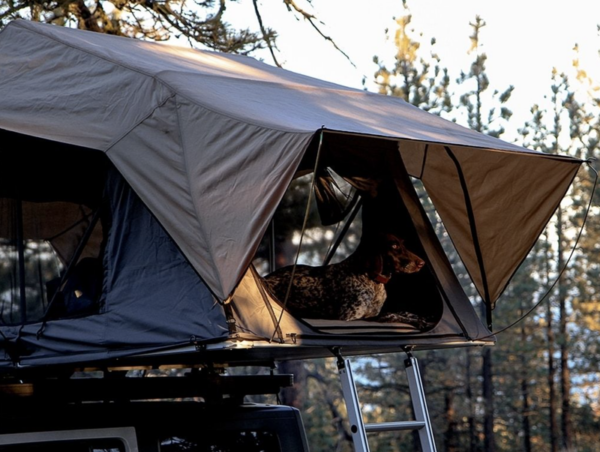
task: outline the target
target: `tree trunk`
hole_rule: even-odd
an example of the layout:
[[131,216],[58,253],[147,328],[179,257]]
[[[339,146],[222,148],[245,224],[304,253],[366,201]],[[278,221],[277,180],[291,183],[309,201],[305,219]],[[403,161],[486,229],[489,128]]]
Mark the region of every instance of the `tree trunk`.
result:
[[484,430],[484,452],[495,452],[496,450],[494,434],[494,395],[492,373],[492,356],[490,347],[485,347],[483,351],[482,378],[482,385],[483,399],[485,404],[484,413],[483,432]]
[[471,382],[471,348],[466,348],[466,376],[465,380],[466,384],[465,392],[466,391],[468,415],[467,417],[468,431],[468,439],[469,447],[468,452],[476,452],[477,448],[477,439],[475,419],[475,412],[473,400],[473,394]]
[[283,388],[280,392],[280,399],[282,404],[292,406],[300,410],[304,408],[306,389],[307,372],[304,366],[303,361],[299,360],[294,360],[290,361],[285,361],[279,364],[278,373],[283,374],[293,374],[293,385],[287,388]]
[[446,430],[444,433],[444,452],[459,452],[457,441],[456,432],[456,422],[453,401],[454,396],[452,388],[447,388],[444,397],[444,416],[446,420]]
[[[566,291],[567,288],[563,280],[559,279],[557,284],[559,300],[559,325],[560,347],[560,376],[561,398],[561,430],[562,438],[561,449],[566,452],[572,451],[572,441],[570,413],[570,373],[568,365],[569,354],[567,330]],[[559,273],[565,264],[563,244],[564,239],[563,228],[563,219],[562,208],[559,208],[557,212],[558,266]]]
[[[531,433],[529,415],[529,399],[527,378],[524,376],[522,379],[521,386],[523,403],[522,410],[522,418],[523,440],[524,452],[532,452],[531,437]],[[525,367],[527,363],[523,362],[523,364]]]
[[[529,417],[530,413],[529,400],[528,371],[527,358],[522,351],[520,358],[521,358],[522,372],[521,386],[522,404],[522,420],[523,442],[524,452],[532,452],[530,420]],[[527,344],[527,335],[525,329],[525,324],[523,323],[521,327],[521,344]],[[520,312],[523,313],[523,308]]]
[[[490,347],[484,347],[482,353],[482,369],[481,373],[482,381],[482,394],[484,406],[483,427],[484,452],[496,452],[494,433],[494,395],[492,375],[492,356]],[[481,304],[482,318],[486,318],[487,314],[486,305],[482,302]]]
[[570,410],[570,371],[568,365],[569,352],[567,342],[566,323],[566,309],[564,300],[561,300],[560,309],[560,333],[561,337],[560,350],[560,375],[561,397],[561,405],[562,413],[561,422],[562,444],[562,449],[566,452],[572,451],[571,415]]
[[562,436],[562,449],[566,452],[572,451],[571,428],[571,405],[570,401],[571,395],[571,374],[569,370],[569,351],[567,343],[566,311],[564,299],[560,302],[560,333],[561,337],[560,346],[560,386],[562,415],[560,424]]
[[549,408],[549,434],[550,448],[549,452],[558,452],[558,437],[557,414],[556,398],[555,379],[556,372],[554,360],[555,336],[554,332],[552,308],[551,303],[547,303],[546,322],[547,326],[546,330],[548,353],[548,372]]

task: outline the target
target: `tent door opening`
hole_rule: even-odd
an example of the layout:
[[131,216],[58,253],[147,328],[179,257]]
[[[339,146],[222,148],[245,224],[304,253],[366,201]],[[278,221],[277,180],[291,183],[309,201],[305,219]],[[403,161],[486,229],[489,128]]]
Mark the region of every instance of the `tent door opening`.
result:
[[[397,272],[392,275],[388,266],[384,269],[386,299],[377,314],[351,319],[351,329],[356,332],[362,329],[369,333],[375,326],[383,332],[417,334],[433,329],[441,319],[444,311],[445,296],[430,261],[432,257],[422,244],[423,240],[438,241],[432,230],[423,238],[423,223],[430,227],[424,211],[417,208],[413,201],[418,197],[404,168],[387,164],[390,152],[399,160],[398,150],[387,142],[371,148],[367,157],[349,164],[342,141],[323,154],[323,166],[314,173],[305,174],[304,167],[310,167],[310,163],[303,163],[298,173],[303,175],[292,181],[275,214],[254,262],[258,272],[263,277],[273,274],[274,269],[293,266],[314,267],[312,272],[329,265],[337,265],[352,258],[363,243],[380,234],[390,234],[400,239],[407,250],[425,262],[424,268],[414,272]],[[311,315],[310,311],[296,311],[289,309],[292,314],[318,331],[342,335],[348,332],[349,322],[333,313]],[[288,309],[285,289],[278,287],[273,295],[282,307]],[[305,206],[313,188],[312,205]],[[407,205],[407,199],[414,203],[410,211]]]

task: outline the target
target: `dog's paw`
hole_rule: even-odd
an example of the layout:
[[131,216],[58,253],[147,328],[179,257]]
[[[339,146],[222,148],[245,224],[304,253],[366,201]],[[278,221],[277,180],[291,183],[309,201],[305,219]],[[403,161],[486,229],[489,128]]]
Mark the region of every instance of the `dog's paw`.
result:
[[402,311],[400,312],[390,312],[382,314],[373,319],[375,321],[385,323],[403,323],[411,325],[420,330],[427,330],[432,328],[435,326],[435,322],[422,316],[417,315],[412,313]]

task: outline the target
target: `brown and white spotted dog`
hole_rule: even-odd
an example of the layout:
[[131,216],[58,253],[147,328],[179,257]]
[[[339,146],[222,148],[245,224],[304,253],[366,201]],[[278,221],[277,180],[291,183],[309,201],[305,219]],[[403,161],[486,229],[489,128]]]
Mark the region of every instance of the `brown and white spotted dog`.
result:
[[[376,319],[387,297],[385,285],[396,273],[416,273],[426,264],[423,260],[405,248],[403,240],[391,234],[378,234],[367,238],[363,237],[360,244],[354,253],[341,262],[325,266],[315,267],[304,265],[297,265],[294,272],[294,282],[286,301],[285,308],[297,317],[341,320]],[[278,269],[264,278],[267,287],[281,303],[285,301],[293,266],[289,266]]]

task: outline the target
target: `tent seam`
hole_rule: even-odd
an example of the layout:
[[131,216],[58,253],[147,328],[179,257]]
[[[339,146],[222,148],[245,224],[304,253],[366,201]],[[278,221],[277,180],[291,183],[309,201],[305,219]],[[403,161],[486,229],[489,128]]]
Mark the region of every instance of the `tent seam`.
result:
[[[170,99],[174,99],[177,121],[177,131],[182,155],[181,156],[183,165],[183,171],[185,175],[185,179],[187,192],[191,195],[192,191],[192,185],[188,162],[187,160],[186,145],[183,132],[181,128],[182,121],[181,121],[178,97],[184,97],[179,95],[175,91],[173,95]],[[190,196],[190,203],[194,213],[194,217],[197,229],[203,236],[207,235],[200,221],[197,220],[202,217],[201,216],[194,202],[192,196]],[[223,294],[225,300],[221,300],[215,294],[215,298],[220,302],[224,302],[230,294]],[[219,272],[217,272],[219,276],[219,282],[222,290],[224,283]],[[241,278],[236,285],[237,286],[241,282]],[[212,251],[210,253],[212,259]]]
[[[271,127],[257,122],[243,120],[237,117],[220,112],[210,108],[203,104],[193,100],[180,93],[170,84],[157,75],[152,75],[147,72],[125,64],[117,62],[98,54],[94,52],[56,38],[25,27],[20,27],[18,20],[15,25],[28,32],[42,37],[45,39],[51,40],[62,46],[68,47],[84,54],[90,55],[96,58],[104,61],[112,65],[137,73],[155,81],[168,88],[171,94],[163,103],[154,107],[152,111],[154,111],[161,106],[170,98],[177,95],[191,103],[215,114],[247,124],[252,125],[271,130],[290,133],[307,134],[313,134],[321,128],[309,131],[303,131],[288,129]],[[113,147],[118,140],[108,148]],[[247,81],[253,81],[246,79],[241,79]]]

